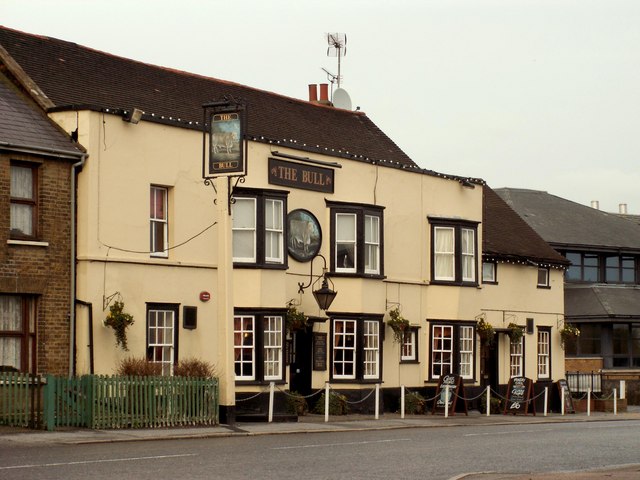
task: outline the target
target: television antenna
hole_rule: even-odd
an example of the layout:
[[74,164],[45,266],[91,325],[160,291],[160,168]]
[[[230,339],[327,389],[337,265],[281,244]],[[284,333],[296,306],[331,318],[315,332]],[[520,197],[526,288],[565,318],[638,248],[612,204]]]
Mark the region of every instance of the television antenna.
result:
[[338,73],[334,76],[325,70],[326,73],[332,76],[336,80],[338,88],[340,88],[341,78],[341,58],[346,55],[347,49],[346,51],[347,37],[345,33],[327,33],[327,39],[328,43],[327,56],[338,58]]

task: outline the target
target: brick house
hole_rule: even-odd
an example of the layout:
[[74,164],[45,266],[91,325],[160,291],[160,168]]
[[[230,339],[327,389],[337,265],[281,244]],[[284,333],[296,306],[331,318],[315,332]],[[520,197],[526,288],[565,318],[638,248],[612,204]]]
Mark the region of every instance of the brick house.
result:
[[5,51],[0,48],[0,212],[0,287],[0,366],[1,370],[38,373],[67,374],[70,363],[69,315],[71,308],[72,233],[71,210],[73,164],[82,161],[84,151],[45,115],[42,107],[48,102],[37,89],[24,87],[33,84],[20,68],[7,57]]

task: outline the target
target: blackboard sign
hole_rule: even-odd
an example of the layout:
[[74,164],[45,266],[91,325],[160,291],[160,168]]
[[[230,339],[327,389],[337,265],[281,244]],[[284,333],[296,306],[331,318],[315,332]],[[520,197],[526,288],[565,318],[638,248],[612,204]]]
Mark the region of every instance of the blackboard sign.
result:
[[531,402],[532,388],[532,380],[526,377],[514,377],[509,380],[507,391],[507,397],[503,414],[510,413],[514,415],[519,414],[527,415],[531,411],[535,416],[535,407],[534,402]]
[[[432,414],[438,413],[445,414],[446,406],[448,403],[448,413],[454,416],[457,408],[468,416],[467,405],[465,398],[464,385],[460,376],[455,374],[449,374],[447,375],[442,375],[439,380],[436,392],[436,397],[433,404],[432,410]],[[449,394],[447,399],[447,385]]]
[[317,333],[313,333],[313,370],[318,371],[325,371],[327,368],[327,333],[319,333],[315,332]]
[[575,408],[573,404],[571,392],[570,391],[566,379],[561,379],[557,381],[558,393],[560,397],[560,402],[562,402],[562,397],[564,394],[565,413],[575,413]]

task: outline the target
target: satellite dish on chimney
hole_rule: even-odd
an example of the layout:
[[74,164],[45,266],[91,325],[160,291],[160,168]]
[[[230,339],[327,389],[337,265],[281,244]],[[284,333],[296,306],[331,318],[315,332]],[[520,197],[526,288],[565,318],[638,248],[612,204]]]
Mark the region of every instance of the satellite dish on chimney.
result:
[[345,89],[341,88],[337,88],[333,93],[332,100],[334,107],[343,109],[348,110],[352,110],[352,102],[349,95]]

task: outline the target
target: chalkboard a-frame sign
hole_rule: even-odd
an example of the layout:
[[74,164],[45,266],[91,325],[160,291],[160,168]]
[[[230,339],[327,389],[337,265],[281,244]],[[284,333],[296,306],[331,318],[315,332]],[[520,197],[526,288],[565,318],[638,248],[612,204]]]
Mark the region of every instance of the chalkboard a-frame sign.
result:
[[565,400],[564,405],[565,413],[575,413],[575,408],[573,404],[571,392],[570,391],[566,379],[561,379],[557,381],[557,385],[560,401],[561,403],[563,394]]
[[[465,399],[464,385],[460,376],[456,374],[448,374],[446,375],[441,375],[437,386],[436,395],[432,409],[432,414],[444,414],[446,405],[448,402],[448,413],[453,416],[457,410],[463,412],[468,416],[467,403]],[[450,395],[446,398],[447,392],[446,386]]]
[[509,381],[507,389],[507,397],[503,414],[510,413],[514,415],[519,414],[527,415],[530,410],[532,414],[535,415],[535,404],[531,401],[531,397],[533,389],[532,385],[532,380],[526,377],[512,377]]

